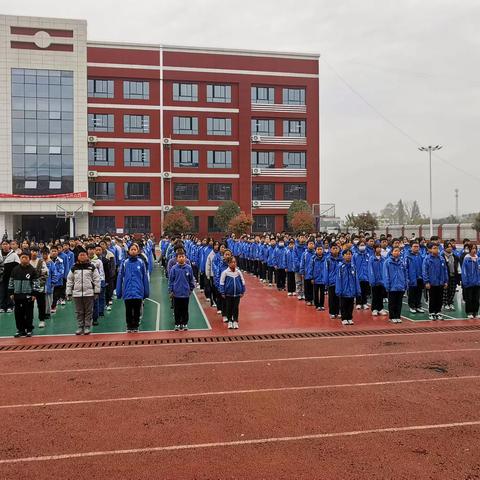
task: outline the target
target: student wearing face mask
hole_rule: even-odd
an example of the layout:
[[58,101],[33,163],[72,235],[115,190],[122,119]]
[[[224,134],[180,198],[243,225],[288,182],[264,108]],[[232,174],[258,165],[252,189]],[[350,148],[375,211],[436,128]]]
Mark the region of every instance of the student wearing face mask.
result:
[[454,252],[454,244],[450,242],[445,242],[444,249],[441,255],[447,265],[448,275],[448,285],[446,289],[444,289],[443,304],[445,310],[455,310],[454,300],[457,287],[460,282],[460,264],[458,256]]
[[388,292],[388,300],[389,318],[392,323],[402,323],[401,314],[403,297],[407,288],[407,275],[405,266],[400,257],[400,249],[398,246],[393,248],[391,254],[385,261],[383,269],[383,282],[387,292]]
[[286,255],[286,268],[287,290],[287,296],[292,296],[296,293],[295,272],[295,251],[294,249],[295,245],[295,241],[292,239],[290,239],[287,250]]
[[477,255],[477,246],[473,244],[467,244],[463,251],[468,250],[464,258],[461,271],[463,296],[465,303],[465,309],[468,319],[479,318],[478,314],[480,301],[480,266],[479,259]]
[[443,294],[444,290],[448,285],[448,272],[446,264],[443,258],[439,254],[439,250],[438,245],[434,243],[429,245],[430,254],[424,259],[422,274],[425,287],[429,292],[429,318],[432,320],[442,320],[441,312],[443,300]]
[[266,260],[267,266],[267,274],[268,284],[270,288],[274,282],[274,274],[275,270],[274,263],[274,257],[276,245],[276,240],[272,237],[270,241],[270,244],[268,249],[267,262]]
[[382,255],[382,248],[380,244],[377,244],[374,249],[374,253],[370,258],[368,263],[369,271],[369,283],[371,288],[372,296],[371,308],[373,316],[384,315],[388,313],[383,306],[383,300],[385,296],[385,290],[383,282],[383,267],[385,259]]
[[352,254],[351,250],[344,250],[343,255],[343,261],[338,270],[338,274],[336,280],[335,289],[336,293],[340,299],[340,304],[342,323],[344,325],[354,325],[353,318],[354,300],[360,293],[360,284],[355,266],[352,262]]
[[408,278],[408,300],[409,308],[411,313],[423,313],[424,311],[422,307],[422,295],[424,286],[422,273],[423,263],[423,258],[420,253],[420,245],[417,241],[412,241],[410,253],[405,257],[405,262]]
[[300,272],[304,278],[304,295],[307,306],[313,306],[313,286],[311,282],[312,279],[310,270],[308,268],[315,253],[314,243],[313,239],[310,239],[307,244],[307,248],[303,255],[301,259],[300,268]]
[[322,245],[318,245],[315,250],[315,254],[312,258],[310,265],[310,270],[309,275],[312,279],[311,282],[313,286],[313,293],[314,305],[318,311],[324,311],[326,275],[325,263],[326,259]]
[[276,280],[277,288],[279,292],[285,290],[286,276],[287,259],[286,257],[287,253],[287,249],[285,247],[284,239],[280,238],[277,246],[274,251],[274,264]]
[[339,268],[341,264],[342,260],[339,254],[339,247],[336,245],[332,245],[330,255],[326,260],[325,265],[325,278],[328,291],[328,303],[330,318],[334,319],[338,317],[340,312],[340,307],[339,298],[336,293],[336,282]]
[[368,272],[369,255],[367,251],[367,247],[365,241],[359,241],[357,251],[353,256],[352,264],[354,264],[360,285],[360,293],[356,300],[356,308],[365,310],[368,309],[367,303],[370,292],[370,288]]

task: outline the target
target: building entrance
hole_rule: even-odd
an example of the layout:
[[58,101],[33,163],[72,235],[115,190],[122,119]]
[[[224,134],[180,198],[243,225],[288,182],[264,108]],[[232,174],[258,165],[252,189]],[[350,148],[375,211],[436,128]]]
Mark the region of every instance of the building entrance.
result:
[[22,237],[27,237],[31,239],[47,241],[51,239],[57,239],[69,234],[69,219],[58,218],[54,215],[23,215],[21,224],[22,232]]

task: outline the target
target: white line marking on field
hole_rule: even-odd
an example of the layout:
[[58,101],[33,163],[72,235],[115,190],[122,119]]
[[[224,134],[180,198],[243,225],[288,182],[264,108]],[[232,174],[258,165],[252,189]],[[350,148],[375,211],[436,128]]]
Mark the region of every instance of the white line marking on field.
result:
[[77,453],[30,457],[7,459],[1,459],[0,464],[11,464],[33,462],[51,461],[93,457],[134,454],[173,451],[200,449],[275,443],[347,437],[373,434],[392,433],[457,428],[480,425],[480,420],[475,421],[457,422],[452,423],[423,425],[416,425],[400,427],[392,427],[352,431],[321,433],[308,435],[279,437],[272,437],[211,443],[175,445],[129,449],[85,452]]
[[198,306],[202,314],[207,326],[207,329],[205,330],[212,330],[212,328],[207,316],[201,304],[195,291],[194,289],[193,294],[194,296]]
[[276,362],[305,361],[326,360],[332,359],[369,358],[405,355],[412,355],[465,352],[479,352],[480,348],[466,348],[464,349],[451,349],[425,350],[394,352],[387,352],[363,354],[330,355],[298,357],[288,357],[238,360],[213,361],[197,362],[173,363],[141,365],[132,365],[108,367],[97,367],[74,369],[41,370],[13,372],[0,372],[0,378],[7,376],[28,375],[51,374],[74,373],[124,370],[181,367],[210,366],[263,363]]
[[159,331],[160,329],[160,315],[161,317],[160,310],[160,303],[155,300],[154,300],[150,298],[145,299],[147,300],[155,304],[156,304],[157,308],[156,309],[156,316],[155,331]]
[[285,387],[258,389],[219,391],[193,393],[173,394],[146,396],[124,397],[100,399],[92,399],[49,402],[22,404],[0,405],[0,410],[27,408],[33,408],[55,406],[65,406],[91,404],[153,400],[199,397],[209,397],[231,395],[251,394],[281,392],[345,388],[367,387],[376,386],[386,386],[402,384],[407,384],[464,380],[476,380],[480,379],[480,375],[470,375],[468,376],[427,378],[406,380],[369,382],[341,384]]
[[[403,318],[405,318],[410,321],[415,323],[420,322],[431,322],[434,320],[426,319],[416,319],[412,317],[410,317],[406,315],[402,315]],[[442,316],[452,320],[469,320],[466,318],[461,318],[453,317],[443,313],[441,313]],[[428,314],[428,305],[424,305],[425,309],[425,314],[429,315]],[[408,302],[403,301],[402,304],[408,306]]]

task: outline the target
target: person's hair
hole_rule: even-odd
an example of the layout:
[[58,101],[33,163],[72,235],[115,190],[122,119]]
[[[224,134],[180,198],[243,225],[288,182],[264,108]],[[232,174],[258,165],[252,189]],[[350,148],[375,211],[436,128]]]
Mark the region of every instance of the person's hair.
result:
[[342,255],[344,256],[348,254],[352,254],[351,250],[347,249],[346,249],[342,251]]
[[428,249],[432,249],[433,247],[437,247],[437,245],[435,243],[429,242],[427,246]]
[[34,252],[39,252],[39,248],[37,246],[33,246],[31,247],[30,248],[30,252],[36,251]]
[[412,240],[410,243],[410,244],[413,248],[413,245],[418,244],[416,245],[420,245],[420,244],[418,240]]
[[236,258],[232,255],[233,256],[229,259],[228,263],[229,265],[235,261],[236,263]]
[[58,247],[56,245],[52,245],[50,249],[50,251],[54,250],[58,251]]
[[176,254],[177,258],[179,256],[185,255],[185,251],[182,249],[177,249]]
[[42,252],[41,250],[42,255],[44,254],[48,254],[50,253],[50,249],[46,246],[42,249]]
[[30,252],[29,252],[25,250],[21,252],[19,256],[20,258],[26,256],[30,258]]
[[93,243],[89,243],[87,246],[87,250],[91,249],[95,249],[97,245]]

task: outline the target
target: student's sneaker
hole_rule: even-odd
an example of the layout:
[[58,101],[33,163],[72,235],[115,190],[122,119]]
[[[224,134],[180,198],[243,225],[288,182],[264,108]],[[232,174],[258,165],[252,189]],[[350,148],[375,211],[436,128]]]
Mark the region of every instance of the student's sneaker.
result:
[[183,325],[183,331],[188,331],[188,325]]
[[59,301],[60,305],[66,305],[66,301],[63,299]]
[[307,307],[308,306],[311,306],[312,304],[312,302],[308,302],[310,301],[306,302]]
[[379,314],[383,316],[384,316],[388,315],[388,311],[384,309],[380,310]]
[[392,318],[388,319],[393,323],[396,323],[396,319]]
[[238,329],[239,327],[239,323],[236,321],[233,322],[233,327],[234,329]]
[[418,313],[425,313],[425,310],[424,309],[420,307],[421,308],[417,308],[416,311]]
[[87,326],[84,330],[83,334],[85,335],[89,335],[91,333],[91,329],[88,327]]
[[476,319],[480,319],[480,315],[476,315],[475,317]]
[[113,305],[113,301],[109,301],[107,304],[108,306],[112,306]]
[[182,331],[183,331],[184,325],[182,324],[179,325],[179,330]]
[[45,326],[45,321],[39,321],[39,323],[38,327],[40,328],[44,328]]
[[351,320],[348,320],[348,324],[350,325],[354,325],[353,319],[349,319]]
[[399,319],[395,319],[398,321],[395,323],[402,323],[402,319],[401,318],[397,318]]
[[97,326],[99,325],[98,318],[97,320],[93,320],[92,324],[93,326]]
[[373,310],[372,312],[372,316],[378,316],[379,314],[378,310]]
[[229,321],[228,324],[228,329],[232,329],[234,328],[233,323],[234,322]]
[[292,296],[293,295],[290,291],[289,293],[288,291],[287,296]]
[[0,315],[2,313],[6,313],[6,310],[4,309],[0,309]]
[[316,310],[319,311],[321,310],[321,307],[316,307]]
[[300,301],[304,298],[302,296],[298,296],[298,300]]
[[[78,328],[75,333],[75,335],[82,335],[84,333],[84,329],[82,328]],[[127,330],[127,333],[129,333],[129,330]]]
[[450,310],[453,311],[455,310],[455,306],[453,305],[454,304],[450,305]]
[[111,311],[112,309],[111,305],[107,305],[106,309],[107,311]]
[[336,317],[336,315],[331,314],[329,315],[331,319],[335,319]]
[[429,314],[429,320],[435,321],[436,319],[437,321],[436,315],[432,314]]
[[270,283],[267,285],[270,287],[272,287],[272,284]]
[[362,310],[368,310],[369,308],[370,307],[366,304],[365,304],[363,305],[362,306]]
[[416,314],[417,312],[417,310],[413,308],[411,308],[409,309],[410,313]]
[[228,321],[228,319],[225,315],[222,319],[224,323],[227,323]]
[[342,324],[344,325],[348,325],[349,323],[349,321],[347,320],[342,320]]
[[222,311],[221,310],[217,310],[217,314],[221,315]]
[[27,331],[25,336],[28,337],[32,337],[33,333],[31,331]]
[[358,304],[356,306],[357,311],[358,310],[362,309],[362,305]]
[[52,314],[56,314],[56,308],[52,308],[50,312]]
[[135,329],[134,329],[130,332],[134,333],[138,333],[139,331],[139,329],[137,328]]
[[180,326],[176,324],[174,327],[175,332],[176,331],[179,331],[180,330]]
[[470,314],[467,316],[467,319],[474,319],[475,318],[474,315]]
[[11,308],[7,308],[6,313],[13,313],[13,309]]
[[26,332],[18,331],[14,334],[14,338],[18,338],[26,336]]

